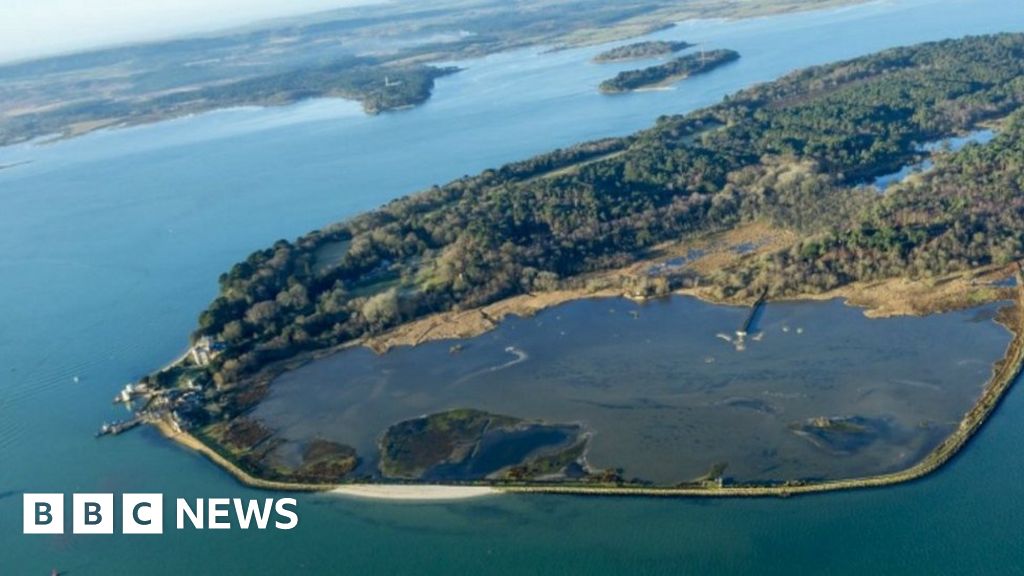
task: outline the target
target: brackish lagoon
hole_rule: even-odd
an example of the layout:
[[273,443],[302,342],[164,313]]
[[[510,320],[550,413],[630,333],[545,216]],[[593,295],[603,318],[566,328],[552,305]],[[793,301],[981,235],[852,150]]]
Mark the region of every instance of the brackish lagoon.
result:
[[391,423],[462,407],[550,423],[577,423],[592,434],[586,461],[597,469],[622,468],[624,477],[667,486],[698,479],[713,470],[739,482],[848,478],[880,474],[910,467],[952,432],[980,394],[1012,336],[992,319],[997,305],[921,318],[905,317],[873,320],[839,301],[768,304],[762,311],[751,334],[741,343],[735,332],[749,311],[744,308],[712,305],[685,296],[638,304],[622,298],[578,300],[546,310],[530,318],[509,318],[492,331],[472,339],[435,341],[378,355],[366,348],[348,349],[285,374],[272,384],[268,398],[251,415],[296,444],[319,437],[354,446],[363,461],[357,473],[376,474],[378,438]]

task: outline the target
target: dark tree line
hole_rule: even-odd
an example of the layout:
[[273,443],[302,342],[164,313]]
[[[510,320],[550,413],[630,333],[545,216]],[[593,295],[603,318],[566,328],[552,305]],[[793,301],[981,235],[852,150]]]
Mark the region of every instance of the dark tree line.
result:
[[599,87],[602,92],[609,93],[616,93],[625,92],[659,84],[668,80],[682,78],[707,72],[727,63],[737,60],[740,56],[736,51],[720,49],[681,56],[664,63],[636,70],[630,70],[621,72],[614,77],[601,83]]

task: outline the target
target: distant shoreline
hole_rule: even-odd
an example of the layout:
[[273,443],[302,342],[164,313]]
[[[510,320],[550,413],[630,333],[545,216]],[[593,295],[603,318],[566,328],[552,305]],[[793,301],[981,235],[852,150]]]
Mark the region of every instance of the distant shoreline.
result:
[[[208,82],[195,85],[178,86],[169,91],[131,94],[133,106],[108,112],[75,111],[62,118],[62,100],[33,102],[25,105],[38,107],[40,111],[0,114],[0,147],[26,143],[42,137],[47,141],[60,141],[107,129],[154,124],[169,120],[231,108],[267,108],[291,105],[314,98],[337,98],[359,102],[367,115],[405,110],[421,105],[432,98],[433,79],[453,72],[436,66],[437,62],[455,62],[530,47],[549,47],[549,51],[580,48],[640,38],[672,27],[679,23],[706,18],[737,20],[815,11],[867,4],[873,0],[822,0],[809,4],[793,0],[779,0],[775,3],[707,8],[661,7],[611,23],[606,29],[581,25],[558,34],[548,33],[529,35],[516,41],[475,49],[457,46],[424,54],[415,51],[376,63],[371,67],[380,77],[375,83],[354,85],[323,82],[312,90],[306,84],[288,85],[289,75],[304,69],[286,67],[285,72],[254,77],[238,76],[230,83]],[[417,76],[432,77],[427,86],[400,96],[390,94],[400,86],[410,86],[418,82]],[[72,56],[65,54],[7,64],[24,67],[33,63]],[[324,69],[306,69],[307,75],[324,77]],[[30,113],[36,116],[32,123],[22,122]],[[96,96],[105,105],[104,96]],[[334,71],[332,78],[342,75]]]

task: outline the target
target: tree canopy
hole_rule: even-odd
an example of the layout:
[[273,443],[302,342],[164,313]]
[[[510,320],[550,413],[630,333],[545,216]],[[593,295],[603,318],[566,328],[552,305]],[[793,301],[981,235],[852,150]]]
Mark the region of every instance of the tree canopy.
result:
[[[726,295],[767,292],[773,296],[826,289],[861,279],[930,275],[1024,257],[1024,112],[1024,34],[1003,34],[923,44],[796,72],[776,81],[741,91],[717,105],[685,115],[660,118],[653,127],[630,136],[590,142],[484,172],[390,202],[382,208],[254,253],[220,277],[220,294],[200,317],[196,336],[210,335],[228,346],[209,369],[223,383],[239,382],[259,367],[302,351],[327,347],[381,331],[432,312],[471,308],[519,294],[564,286],[580,274],[617,267],[640,259],[651,246],[763,220],[799,232],[802,241],[766,257],[751,258],[706,278]],[[882,193],[862,183],[920,158],[921,144],[971,130],[983,121],[1004,121],[992,143],[936,154],[933,171]]]

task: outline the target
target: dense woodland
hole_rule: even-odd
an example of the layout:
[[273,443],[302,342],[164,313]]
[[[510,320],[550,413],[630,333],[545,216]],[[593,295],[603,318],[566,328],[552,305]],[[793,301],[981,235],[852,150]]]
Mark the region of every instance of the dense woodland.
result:
[[679,57],[664,63],[636,70],[630,70],[621,72],[614,77],[601,83],[599,88],[602,92],[611,94],[632,91],[661,84],[670,81],[708,72],[718,67],[738,59],[740,55],[735,51],[723,49],[697,53]]
[[615,62],[636,59],[648,58],[667,55],[680,51],[692,46],[692,44],[682,41],[642,41],[620,46],[603,52],[594,57],[595,62],[600,63]]
[[853,281],[903,277],[920,278],[990,264],[1007,264],[1024,256],[1024,113],[1019,112],[1012,115],[993,142],[985,145],[971,145],[961,151],[942,156],[936,168],[923,179],[909,179],[895,192],[867,202],[849,214],[851,223],[825,230],[770,258],[733,271],[721,284],[727,289],[743,291],[744,287],[766,285],[778,294],[835,288]]
[[[923,276],[1024,257],[1024,112],[1017,112],[1024,101],[1024,34],[1006,34],[919,45],[801,71],[736,94],[717,105],[683,116],[661,117],[654,127],[630,136],[588,143],[482,173],[394,201],[377,210],[253,254],[220,277],[221,293],[201,316],[195,336],[210,335],[228,347],[210,368],[215,380],[229,390],[245,390],[246,376],[273,361],[359,338],[433,312],[474,307],[514,295],[572,285],[581,274],[634,262],[653,246],[761,220],[799,232],[803,240],[785,251],[743,259],[738,265],[701,279],[729,297],[768,290],[770,296],[818,291],[860,279]],[[935,170],[881,193],[863,182],[920,158],[920,145],[1002,119],[993,142],[937,154]]]

